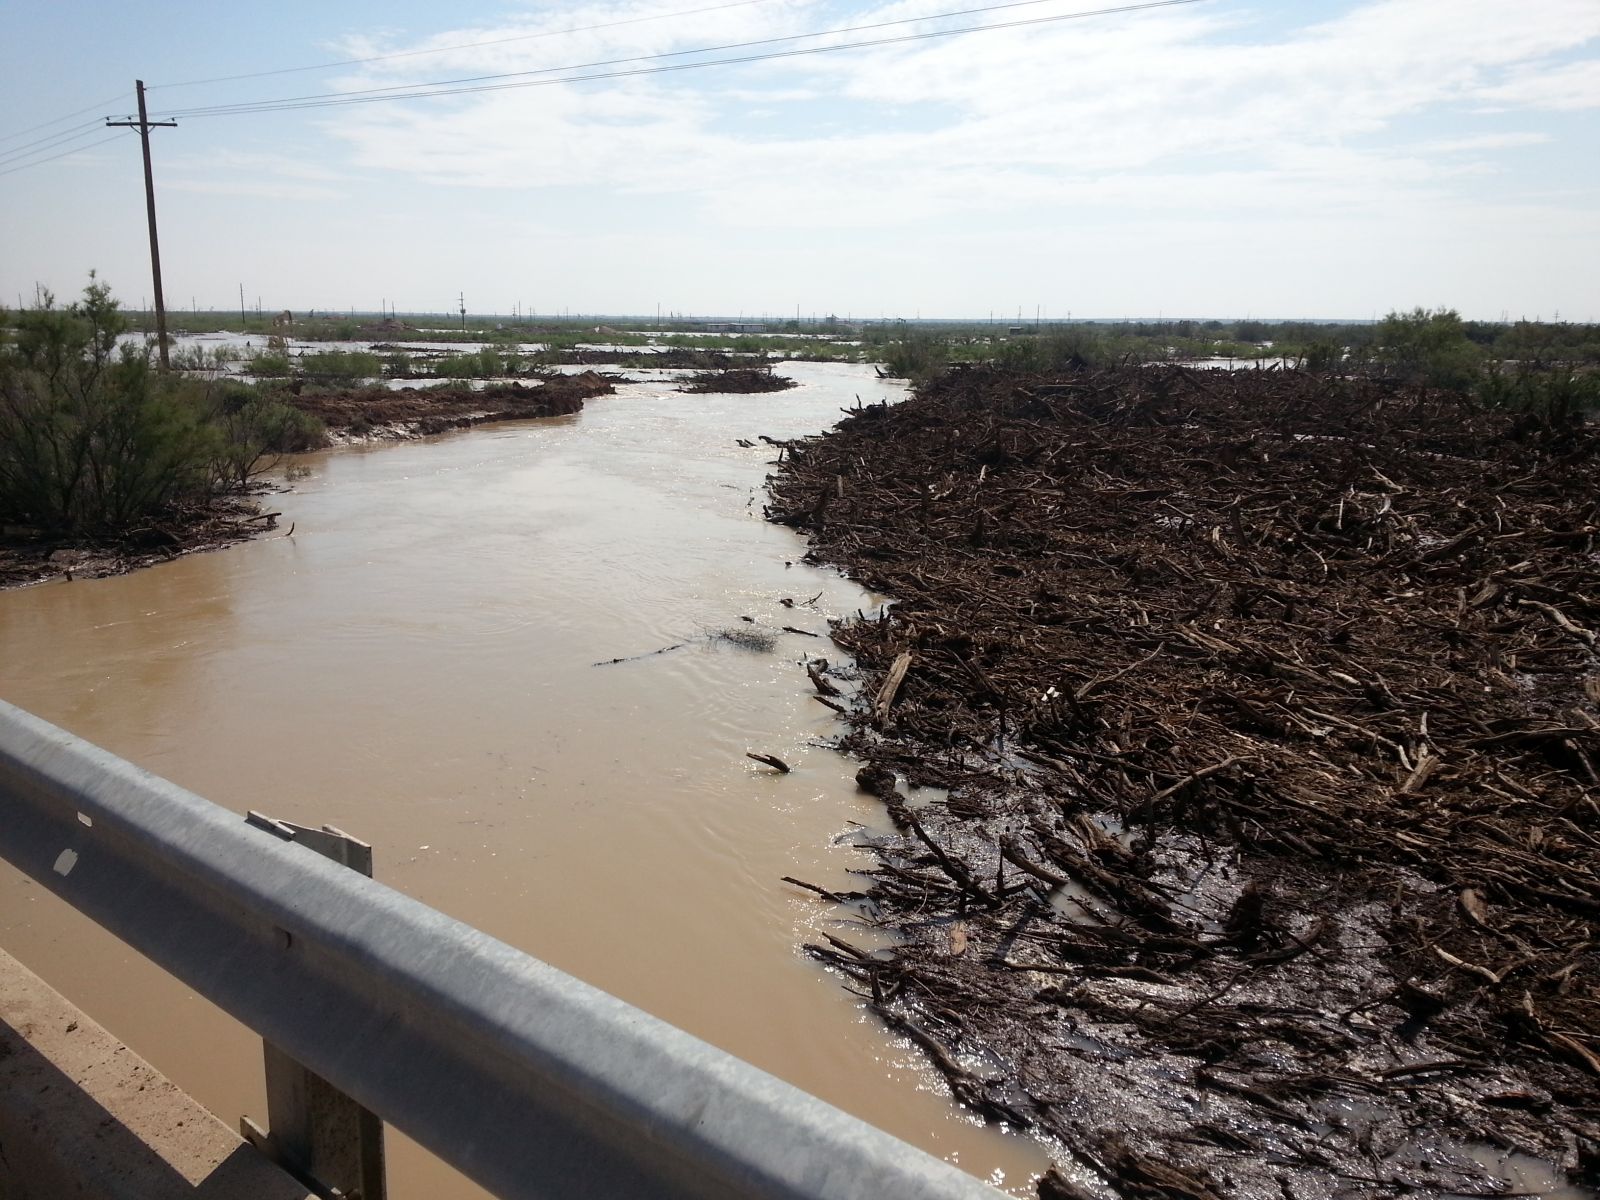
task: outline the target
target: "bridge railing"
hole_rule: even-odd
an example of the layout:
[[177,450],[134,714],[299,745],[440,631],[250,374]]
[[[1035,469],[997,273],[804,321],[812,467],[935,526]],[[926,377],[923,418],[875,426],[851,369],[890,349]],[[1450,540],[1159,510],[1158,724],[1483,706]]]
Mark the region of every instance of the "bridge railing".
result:
[[239,817],[6,703],[0,702],[0,855],[324,1079],[500,1197],[712,1197],[745,1200],[996,1200],[989,1186],[748,1064],[479,931]]

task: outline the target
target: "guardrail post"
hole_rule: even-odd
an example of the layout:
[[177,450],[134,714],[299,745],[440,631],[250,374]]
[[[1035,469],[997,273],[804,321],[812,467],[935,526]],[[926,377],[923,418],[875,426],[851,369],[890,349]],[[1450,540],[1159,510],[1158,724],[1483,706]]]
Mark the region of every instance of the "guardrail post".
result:
[[[267,1098],[267,1130],[247,1116],[240,1119],[241,1135],[328,1200],[386,1200],[383,1123],[376,1115],[265,1039],[263,1043]],[[251,811],[247,823],[304,846],[368,877],[373,875],[372,847],[327,824],[316,830]]]

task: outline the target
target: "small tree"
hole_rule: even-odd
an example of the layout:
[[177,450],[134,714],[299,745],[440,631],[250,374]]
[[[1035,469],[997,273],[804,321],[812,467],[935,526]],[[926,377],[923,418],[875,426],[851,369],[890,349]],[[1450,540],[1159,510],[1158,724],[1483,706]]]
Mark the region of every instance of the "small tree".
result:
[[326,437],[321,421],[253,387],[229,380],[207,387],[209,421],[218,436],[214,440],[212,471],[218,487],[242,489],[250,480],[273,468],[284,453],[307,451],[325,445]]
[[80,301],[62,310],[47,292],[37,306],[14,315],[15,341],[0,350],[0,512],[6,520],[59,532],[105,534],[128,530],[155,511],[208,491],[211,434],[198,414],[169,392],[155,387],[147,352],[117,344],[126,324],[107,286],[92,278]]
[[885,345],[882,357],[888,375],[921,383],[943,372],[948,364],[948,348],[943,341],[922,330],[914,330],[901,326],[901,336]]
[[181,506],[202,503],[250,478],[265,453],[315,444],[321,433],[314,422],[275,400],[243,393],[238,385],[159,376],[151,368],[148,348],[118,343],[127,325],[108,287],[92,277],[80,301],[61,309],[47,292],[36,307],[11,315],[12,338],[0,346],[0,524],[19,524],[55,534],[106,537],[124,535]]
[[1471,390],[1481,377],[1484,355],[1483,350],[1468,339],[1464,325],[1456,311],[1443,309],[1431,311],[1418,308],[1409,313],[1390,312],[1379,326],[1373,360],[1387,376],[1406,382],[1461,391]]
[[1313,340],[1303,348],[1301,367],[1312,374],[1327,374],[1341,367],[1345,357],[1344,347],[1336,340],[1331,338]]

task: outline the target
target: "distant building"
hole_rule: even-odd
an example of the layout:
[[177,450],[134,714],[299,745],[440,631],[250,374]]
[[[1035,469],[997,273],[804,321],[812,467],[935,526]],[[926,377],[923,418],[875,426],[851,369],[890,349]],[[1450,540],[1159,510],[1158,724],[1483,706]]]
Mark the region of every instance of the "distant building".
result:
[[702,324],[702,329],[707,332],[750,334],[766,333],[766,325],[762,323],[732,322],[712,322]]

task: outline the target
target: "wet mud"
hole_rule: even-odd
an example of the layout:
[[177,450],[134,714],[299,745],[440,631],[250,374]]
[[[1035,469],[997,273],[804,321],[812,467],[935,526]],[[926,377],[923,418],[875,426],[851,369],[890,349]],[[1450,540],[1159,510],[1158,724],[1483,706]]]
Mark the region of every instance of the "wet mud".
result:
[[811,945],[888,1026],[920,1046],[965,1106],[1052,1143],[1057,1167],[1038,1184],[1041,1197],[1205,1198],[1508,1194],[1508,1162],[1539,1160],[1578,1195],[1600,1183],[1600,957],[1594,929],[1600,910],[1600,707],[1597,440],[1593,431],[1480,412],[1449,395],[1282,372],[1211,374],[1159,367],[1037,378],[984,369],[951,372],[899,406],[858,407],[830,434],[784,444],[768,517],[809,533],[812,557],[897,600],[883,616],[837,623],[832,636],[857,667],[808,666],[818,699],[844,714],[862,788],[881,799],[897,832],[877,838],[858,891],[820,890],[868,930]]

